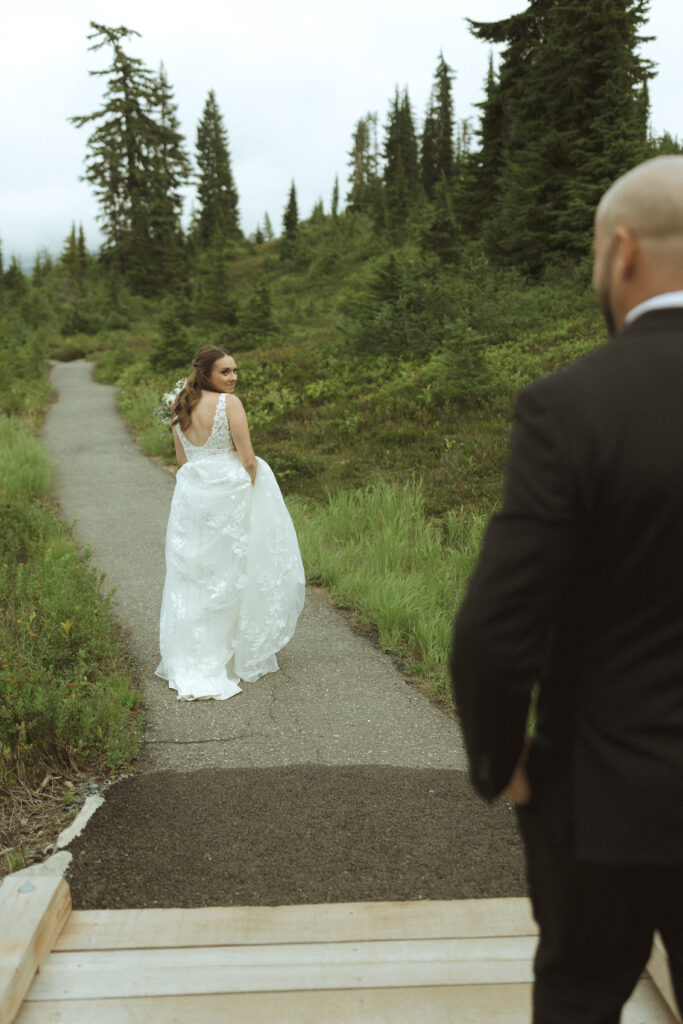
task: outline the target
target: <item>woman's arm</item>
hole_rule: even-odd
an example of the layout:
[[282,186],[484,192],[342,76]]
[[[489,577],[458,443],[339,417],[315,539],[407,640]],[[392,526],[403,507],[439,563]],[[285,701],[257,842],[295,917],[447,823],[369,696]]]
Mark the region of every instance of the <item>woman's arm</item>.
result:
[[184,449],[175,429],[172,430],[178,466],[180,467],[186,463],[187,459]]
[[231,434],[237,453],[244,468],[250,476],[252,484],[254,484],[257,467],[257,462],[252,448],[246,415],[240,399],[233,395],[228,395],[226,401],[226,414]]

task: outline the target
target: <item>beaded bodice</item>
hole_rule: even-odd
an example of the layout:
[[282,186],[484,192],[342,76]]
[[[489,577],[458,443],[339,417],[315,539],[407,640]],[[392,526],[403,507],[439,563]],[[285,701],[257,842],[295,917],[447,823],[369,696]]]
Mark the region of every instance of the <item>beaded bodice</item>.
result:
[[188,462],[196,461],[208,457],[227,453],[235,450],[227,420],[225,407],[226,401],[226,393],[221,393],[218,399],[210,435],[202,445],[196,446],[184,435],[178,424],[176,428]]

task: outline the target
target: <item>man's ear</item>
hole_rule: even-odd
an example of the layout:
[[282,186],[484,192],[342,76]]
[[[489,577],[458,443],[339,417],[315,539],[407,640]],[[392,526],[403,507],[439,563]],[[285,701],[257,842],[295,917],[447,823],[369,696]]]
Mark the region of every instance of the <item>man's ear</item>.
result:
[[629,228],[624,226],[618,226],[615,232],[614,241],[615,252],[614,265],[617,273],[622,280],[629,280],[634,274],[638,261],[640,249],[637,238]]

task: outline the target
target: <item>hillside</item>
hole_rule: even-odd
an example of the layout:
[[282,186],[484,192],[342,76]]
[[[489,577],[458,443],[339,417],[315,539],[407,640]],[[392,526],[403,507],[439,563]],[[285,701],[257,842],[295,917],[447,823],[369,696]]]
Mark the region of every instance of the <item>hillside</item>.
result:
[[[346,214],[335,225],[330,218],[302,226],[296,259],[280,261],[277,242],[236,246],[225,277],[234,323],[219,325],[201,317],[201,297],[182,304],[166,302],[166,318],[150,303],[128,327],[70,339],[64,355],[86,352],[98,360],[98,378],[121,385],[121,406],[146,451],[172,458],[172,443],[151,416],[161,396],[187,369],[193,352],[204,343],[223,344],[233,351],[240,370],[239,392],[247,409],[256,450],[271,463],[286,493],[322,501],[329,490],[358,488],[385,478],[398,482],[421,479],[429,513],[438,517],[459,506],[486,513],[497,500],[513,398],[519,387],[601,342],[604,328],[586,286],[562,273],[542,284],[528,285],[511,272],[494,269],[474,244],[465,243],[459,265],[446,268],[412,241],[382,253],[369,220]],[[254,295],[264,285],[269,309],[254,312]],[[156,369],[148,361],[156,353]]]

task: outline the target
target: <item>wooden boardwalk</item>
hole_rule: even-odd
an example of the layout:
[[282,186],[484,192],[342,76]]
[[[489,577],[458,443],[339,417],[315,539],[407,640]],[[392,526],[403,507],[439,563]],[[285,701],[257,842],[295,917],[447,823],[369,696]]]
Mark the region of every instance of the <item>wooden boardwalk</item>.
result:
[[[68,885],[59,877],[8,876],[0,888],[0,1024],[42,1024],[61,1021],[71,1024],[138,1024],[149,1022],[215,1024],[344,1024],[386,1022],[400,1024],[529,1024],[535,928],[526,899],[508,899],[157,910],[72,911]],[[677,1021],[662,950],[656,950],[624,1013],[623,1024],[668,1024]]]

